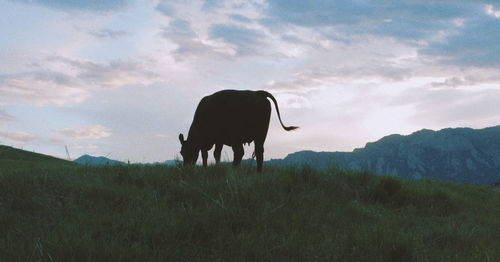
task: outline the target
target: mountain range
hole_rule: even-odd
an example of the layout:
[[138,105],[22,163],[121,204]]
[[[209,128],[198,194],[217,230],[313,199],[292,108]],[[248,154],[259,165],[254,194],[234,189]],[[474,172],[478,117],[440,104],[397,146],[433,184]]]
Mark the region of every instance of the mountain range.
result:
[[87,154],[85,154],[74,160],[72,161],[79,164],[88,165],[107,165],[126,164],[123,162],[119,161],[110,159],[106,157],[101,156],[97,157],[91,156]]
[[[95,157],[97,156],[91,156],[87,154],[85,154],[74,160],[72,161],[79,164],[88,165],[126,165],[127,163],[120,161],[107,158],[108,157],[101,156]],[[174,160],[167,160],[163,162],[158,162],[147,164],[145,165],[175,165],[176,161]]]
[[[264,165],[293,166],[299,166],[308,165],[317,169],[334,168],[357,170],[365,170],[382,175],[392,175],[407,179],[415,179],[426,178],[454,182],[478,184],[490,184],[500,181],[500,126],[495,126],[482,129],[462,128],[448,128],[437,131],[425,129],[406,135],[393,134],[374,142],[367,143],[364,148],[359,148],[349,152],[325,152],[301,151],[290,154],[283,159],[273,159],[266,161]],[[106,164],[125,164],[122,162],[101,157],[94,157],[85,155],[74,161],[81,164],[101,165]],[[154,164],[175,164],[174,160]],[[247,159],[243,162],[255,164],[255,160]]]
[[351,152],[324,152],[302,151],[290,154],[283,159],[273,159],[267,162],[276,165],[309,165],[316,168],[327,168],[332,167],[357,170],[365,170],[379,174],[393,175],[409,179],[429,178],[439,180],[480,184],[490,184],[500,180],[500,125],[482,129],[460,128],[449,128],[438,131],[424,129],[408,135],[389,135],[375,142],[367,143],[365,147],[357,149]]
[[[460,128],[449,128],[436,131],[425,129],[413,133],[409,135],[389,135],[375,142],[367,143],[365,147],[356,149],[351,152],[325,152],[301,151],[290,154],[282,159],[273,159],[266,161],[265,166],[270,164],[282,166],[287,165],[299,166],[306,165],[319,169],[336,168],[358,170],[364,170],[383,175],[392,175],[407,179],[413,179],[428,178],[438,180],[466,183],[481,184],[491,184],[500,181],[500,126],[495,126],[482,129]],[[27,167],[44,165],[69,165],[74,163],[92,165],[103,165],[126,164],[126,163],[104,157],[82,156],[72,162],[44,155],[0,145],[0,167]],[[176,161],[168,160],[157,164],[173,165]],[[245,163],[256,163],[251,159],[246,159]]]

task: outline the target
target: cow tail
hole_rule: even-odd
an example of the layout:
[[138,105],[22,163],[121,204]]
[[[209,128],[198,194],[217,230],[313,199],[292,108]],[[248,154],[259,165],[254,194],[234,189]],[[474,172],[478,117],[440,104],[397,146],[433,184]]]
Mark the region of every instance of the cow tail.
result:
[[281,118],[280,113],[277,102],[273,95],[266,91],[260,91],[265,97],[270,98],[273,102],[275,106],[278,117],[279,120],[283,128],[287,131],[291,131],[300,128],[297,126],[285,126],[282,121]]

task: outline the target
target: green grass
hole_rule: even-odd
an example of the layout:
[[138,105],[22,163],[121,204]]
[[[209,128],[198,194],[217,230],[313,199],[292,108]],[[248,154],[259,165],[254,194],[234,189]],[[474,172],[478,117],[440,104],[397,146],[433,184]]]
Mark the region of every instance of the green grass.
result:
[[46,155],[40,154],[2,145],[0,145],[0,168],[3,169],[33,168],[48,167],[59,167],[76,166],[77,164],[70,161],[65,160]]
[[0,261],[494,261],[500,257],[500,193],[481,186],[437,182],[426,180],[404,181],[391,177],[379,177],[367,173],[338,170],[318,171],[311,168],[287,168],[265,167],[263,174],[257,174],[251,166],[234,169],[226,165],[189,168],[131,165],[125,166],[39,168],[0,170]]

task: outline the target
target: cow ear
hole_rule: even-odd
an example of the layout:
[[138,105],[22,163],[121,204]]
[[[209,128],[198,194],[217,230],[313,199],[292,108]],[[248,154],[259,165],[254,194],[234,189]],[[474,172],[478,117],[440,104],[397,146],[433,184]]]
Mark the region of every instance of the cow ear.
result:
[[185,142],[183,134],[182,133],[179,135],[179,139],[182,145],[184,145]]

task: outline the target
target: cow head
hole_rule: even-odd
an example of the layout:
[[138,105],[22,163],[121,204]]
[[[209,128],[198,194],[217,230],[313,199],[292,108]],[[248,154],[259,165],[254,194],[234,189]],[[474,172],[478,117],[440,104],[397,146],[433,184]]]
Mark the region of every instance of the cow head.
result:
[[181,134],[178,136],[182,146],[180,152],[183,158],[184,165],[193,165],[196,163],[199,153],[199,149],[197,149],[187,140],[185,140],[183,134]]

